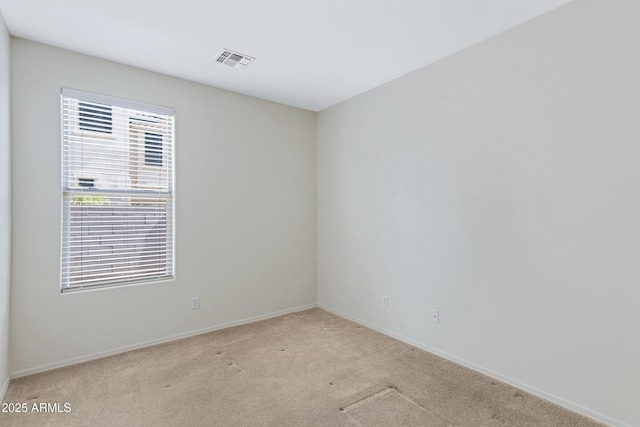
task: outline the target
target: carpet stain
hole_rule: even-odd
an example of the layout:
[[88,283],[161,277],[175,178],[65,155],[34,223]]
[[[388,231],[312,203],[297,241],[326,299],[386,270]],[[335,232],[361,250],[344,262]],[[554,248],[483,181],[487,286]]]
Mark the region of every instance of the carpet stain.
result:
[[491,417],[490,419],[493,420],[495,420],[501,423],[502,424],[507,424],[506,420],[498,414],[494,412]]
[[224,362],[227,367],[234,368],[239,371],[243,370],[231,360],[226,357],[223,353],[222,351],[216,351],[215,354],[217,356]]

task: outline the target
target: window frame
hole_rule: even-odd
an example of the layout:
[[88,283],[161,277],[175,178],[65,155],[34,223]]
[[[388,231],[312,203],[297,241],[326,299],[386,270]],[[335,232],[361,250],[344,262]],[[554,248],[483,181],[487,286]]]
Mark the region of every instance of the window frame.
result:
[[[120,98],[72,89],[61,88],[61,138],[61,195],[62,205],[61,219],[60,288],[62,293],[170,281],[175,279],[175,110],[171,108]],[[153,253],[159,260],[157,264],[164,273],[138,277],[134,268],[127,267],[126,274],[121,278],[113,277],[92,283],[71,283],[71,272],[72,248],[71,238],[72,206],[75,206],[74,197],[108,197],[115,195],[125,201],[124,208],[113,208],[128,212],[135,210],[133,200],[152,200],[149,206],[157,206],[164,219],[164,233],[152,235],[160,242],[165,239],[164,243],[155,243],[157,248],[165,248],[165,251],[157,250]],[[146,168],[168,168],[159,182],[166,184],[166,191],[158,187],[154,190],[144,187],[144,183],[135,188],[131,187],[114,189],[94,187],[94,178],[79,177],[76,184],[71,177],[73,168],[71,160],[65,160],[72,140],[80,134],[90,138],[98,138],[107,142],[120,142],[128,150],[136,147],[140,149],[140,142],[134,140],[135,135],[141,132],[143,141],[141,157],[136,161]],[[81,103],[94,103],[110,107],[111,113],[109,133],[102,130],[82,129],[80,107]],[[150,126],[167,123],[165,132],[157,131],[160,138],[160,146],[159,163],[150,166],[146,161],[146,139],[145,132],[134,126],[134,122],[151,122]],[[121,119],[124,132],[116,132],[115,110],[124,111],[135,110],[141,114],[123,114]],[[64,116],[69,110],[64,103],[73,102],[78,114],[70,119]],[[135,173],[128,164],[123,175],[131,177]],[[162,118],[162,122],[144,119],[150,117]],[[92,266],[102,267],[101,262],[88,263]],[[125,257],[129,257],[129,250],[125,249]],[[143,252],[142,258],[146,258],[147,254]],[[92,185],[86,185],[90,179]],[[123,199],[123,194],[130,198]],[[143,270],[147,267],[137,267]]]

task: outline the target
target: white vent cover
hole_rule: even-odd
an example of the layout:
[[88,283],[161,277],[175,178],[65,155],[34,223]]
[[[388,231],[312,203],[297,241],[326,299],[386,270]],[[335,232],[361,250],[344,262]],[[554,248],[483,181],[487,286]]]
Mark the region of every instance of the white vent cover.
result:
[[219,51],[216,57],[216,61],[232,67],[242,69],[248,66],[255,58],[224,48]]

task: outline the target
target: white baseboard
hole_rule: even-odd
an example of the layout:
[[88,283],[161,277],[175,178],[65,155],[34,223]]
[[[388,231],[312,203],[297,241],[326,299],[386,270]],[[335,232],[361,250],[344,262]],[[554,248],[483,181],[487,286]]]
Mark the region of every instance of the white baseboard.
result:
[[[196,330],[130,345],[78,357],[76,357],[52,363],[24,369],[16,371],[11,374],[10,378],[17,378],[71,365],[85,362],[129,351],[143,348],[176,340],[211,332],[218,330],[271,318],[286,314],[305,310],[317,307],[317,304],[309,304],[252,317],[203,328]],[[8,386],[9,377],[5,385]]]
[[6,378],[0,387],[0,402],[2,402],[3,401],[10,382],[11,377],[8,374]]
[[528,392],[541,398],[583,415],[612,427],[634,427],[631,425],[578,404],[539,389],[535,387],[459,357],[421,343],[397,333],[324,305],[318,303],[318,307],[337,315],[353,321],[374,330],[399,340],[413,346],[437,355],[493,378]]

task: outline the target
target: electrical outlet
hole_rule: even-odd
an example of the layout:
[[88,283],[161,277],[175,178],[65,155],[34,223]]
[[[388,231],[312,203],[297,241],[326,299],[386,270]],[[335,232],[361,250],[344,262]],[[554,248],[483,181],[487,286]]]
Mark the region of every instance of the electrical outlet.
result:
[[388,308],[388,298],[387,296],[383,296],[382,299],[382,304],[383,308]]
[[192,297],[191,306],[192,309],[198,309],[200,305],[199,297]]
[[433,323],[439,323],[439,310],[435,309],[432,309],[431,315],[431,319]]

